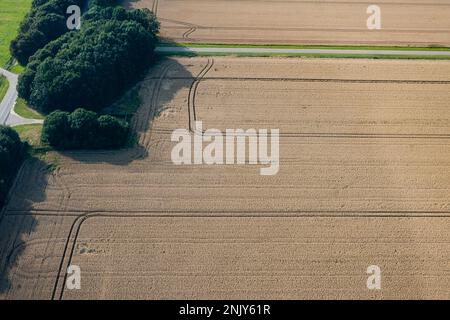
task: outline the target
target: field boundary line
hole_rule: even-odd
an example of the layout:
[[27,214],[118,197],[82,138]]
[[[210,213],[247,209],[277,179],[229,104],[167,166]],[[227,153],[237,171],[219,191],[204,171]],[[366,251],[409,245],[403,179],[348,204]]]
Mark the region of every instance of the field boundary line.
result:
[[450,217],[450,210],[355,210],[262,210],[194,210],[190,211],[182,210],[89,210],[73,210],[63,213],[57,209],[53,210],[47,209],[32,209],[28,210],[12,210],[4,216],[44,216],[59,217],[63,216],[72,217],[80,217],[86,215],[92,215],[134,217],[144,216],[153,217],[206,217],[210,218],[221,217],[286,217],[322,217],[400,217]]
[[[269,39],[261,40],[263,39],[245,38],[246,39],[238,38],[191,38],[193,44],[200,44],[211,43],[211,45],[219,43],[225,43],[231,46],[238,45],[243,45],[251,43],[254,46],[263,46],[269,43],[273,45],[286,45],[295,46],[300,44],[312,46],[369,46],[373,45],[382,46],[388,46],[387,40],[353,40],[348,42],[344,42],[339,40],[313,40],[309,39],[287,40],[280,41],[279,39]],[[428,43],[421,41],[395,41],[396,46],[408,46],[412,45],[420,47],[429,46],[433,46],[437,43]],[[162,38],[171,41],[178,40],[184,40],[179,35],[178,37]],[[450,48],[448,43],[444,44],[439,44],[438,47]],[[165,29],[179,29],[179,27],[173,26],[169,26]],[[321,31],[329,31],[329,29]],[[201,25],[197,27],[200,29]]]
[[[446,58],[450,57],[450,51],[440,50],[433,51],[431,50],[403,50],[369,49],[314,49],[276,48],[254,47],[233,47],[231,44],[229,47],[205,46],[198,47],[196,46],[167,46],[158,46],[155,50],[156,53],[163,54],[243,54],[267,54],[272,55],[295,54],[300,55],[304,54],[327,55],[338,55],[371,56],[392,56],[410,58],[419,56],[422,57],[439,57]],[[183,36],[187,34],[190,34],[188,30]]]
[[[375,83],[384,84],[388,83],[405,84],[427,84],[438,85],[442,84],[446,85],[450,84],[450,80],[419,80],[385,79],[374,80],[364,79],[350,79],[328,78],[305,78],[283,77],[219,77],[210,76],[201,79],[204,80],[233,81],[264,81],[269,82],[269,81],[292,82],[325,82],[348,83],[365,83],[370,84]],[[196,79],[196,77],[179,77],[174,76],[170,77],[165,77],[165,79],[170,80],[187,80]],[[159,79],[159,77],[149,77],[144,80],[155,80]]]
[[[300,27],[250,27],[228,26],[198,26],[197,29],[202,30],[221,30],[244,31],[249,31],[247,30],[256,31],[306,31],[311,32],[326,31],[349,32],[366,32],[369,30],[366,28],[322,28]],[[402,29],[388,29],[386,28],[382,31],[388,32],[411,33],[429,33],[433,34],[440,33],[447,34],[449,31],[446,29],[412,29],[408,28]],[[172,27],[168,26],[167,29]]]
[[[335,1],[319,0],[315,1],[311,0],[303,0],[299,1],[294,1],[298,3],[316,4],[320,3],[321,4],[329,4],[338,5],[347,4],[351,5],[360,4],[370,4],[373,2],[366,1],[360,0],[362,1]],[[407,5],[416,6],[450,6],[450,4],[444,3],[438,3],[416,2],[383,2],[382,5],[402,5],[409,6]],[[282,0],[278,1],[268,0],[264,0],[264,2],[275,3],[279,4],[280,3],[292,3],[292,0]],[[229,2],[256,2],[258,1],[252,0],[226,0]]]

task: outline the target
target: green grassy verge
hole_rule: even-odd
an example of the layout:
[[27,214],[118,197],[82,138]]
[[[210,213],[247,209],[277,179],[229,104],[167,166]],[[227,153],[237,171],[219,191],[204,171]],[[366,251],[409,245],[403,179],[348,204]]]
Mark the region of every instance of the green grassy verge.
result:
[[[157,45],[163,47],[173,47],[212,48],[217,48],[219,52],[212,52],[208,53],[200,52],[170,53],[160,53],[160,55],[169,56],[224,56],[247,57],[283,57],[328,58],[354,58],[377,59],[412,59],[435,60],[450,60],[450,48],[433,46],[425,47],[399,46],[372,46],[350,45],[287,45],[269,44],[265,45],[255,44],[232,44],[214,43],[210,44],[202,43],[184,43],[162,42]],[[346,50],[350,51],[349,53],[336,54],[322,53],[236,53],[220,52],[220,48],[247,48],[270,49],[313,49]],[[433,51],[448,52],[448,55],[440,56],[410,55],[401,55],[371,54],[354,54],[350,50],[375,50],[418,51]]]
[[40,140],[42,129],[42,124],[30,124],[28,125],[21,125],[13,127],[13,128],[19,135],[22,141],[24,141],[28,142],[30,146],[35,147],[40,147],[42,146]]
[[2,100],[5,95],[7,91],[9,86],[9,82],[7,80],[4,76],[0,75],[0,101],[2,101]]
[[294,45],[272,44],[230,44],[214,43],[210,44],[202,43],[180,43],[162,42],[157,45],[168,47],[174,46],[200,48],[255,48],[278,49],[323,49],[354,50],[382,50],[415,51],[449,51],[450,56],[450,47],[440,47],[434,46],[424,47],[402,46],[386,46],[340,45]]
[[15,63],[9,68],[9,72],[10,71],[16,74],[21,74],[25,69],[26,68],[22,66],[16,62],[17,63]]
[[20,98],[18,98],[16,104],[14,108],[14,112],[20,116],[27,119],[32,119],[43,120],[44,116],[36,111],[28,107],[27,102]]
[[16,36],[20,23],[25,15],[30,9],[32,0],[0,0],[0,66],[4,67],[10,58],[9,47],[10,41]]
[[28,151],[29,157],[37,159],[46,163],[47,165],[47,171],[50,173],[59,168],[61,163],[59,154],[50,151],[54,151],[51,147],[47,145],[43,145],[40,140],[43,126],[42,124],[30,124],[28,125],[19,125],[12,128],[18,133],[21,140],[28,143],[29,147]]

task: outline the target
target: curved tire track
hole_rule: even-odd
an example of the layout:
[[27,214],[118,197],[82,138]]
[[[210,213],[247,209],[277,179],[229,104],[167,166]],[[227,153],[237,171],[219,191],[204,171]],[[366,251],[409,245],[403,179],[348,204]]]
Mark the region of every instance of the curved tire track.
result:
[[197,27],[193,27],[191,28],[185,32],[182,36],[184,40],[188,40],[191,38],[189,38],[191,34],[195,32],[197,29]]
[[195,103],[197,92],[198,86],[199,84],[209,71],[210,71],[214,64],[214,59],[210,58],[209,58],[206,65],[200,72],[194,80],[191,85],[189,90],[188,101],[188,108],[189,128],[190,132],[194,132],[193,127],[194,129],[193,122],[197,120],[196,116]]

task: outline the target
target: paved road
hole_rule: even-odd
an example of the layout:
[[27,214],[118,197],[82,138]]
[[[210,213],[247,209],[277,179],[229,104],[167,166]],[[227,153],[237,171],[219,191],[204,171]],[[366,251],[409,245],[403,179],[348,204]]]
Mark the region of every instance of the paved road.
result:
[[18,76],[4,69],[0,68],[0,74],[4,75],[7,79],[9,83],[9,87],[7,93],[3,99],[0,103],[0,124],[6,124],[6,123],[11,111],[13,108],[17,98],[17,92],[16,88],[18,79]]
[[7,79],[9,83],[9,87],[7,92],[4,98],[0,103],[0,125],[8,125],[12,126],[25,124],[29,124],[42,123],[42,120],[26,119],[21,117],[15,113],[13,109],[17,99],[18,95],[16,88],[17,87],[18,77],[17,75],[8,71],[4,69],[0,68],[0,74],[4,75]]
[[427,56],[431,57],[442,56],[446,56],[450,57],[450,51],[437,51],[405,50],[368,50],[346,49],[294,49],[272,48],[256,48],[250,47],[246,48],[218,47],[217,48],[211,47],[177,47],[157,47],[155,52],[162,53],[224,53],[237,54],[241,53],[258,54],[316,54],[361,55],[378,55],[401,56]]

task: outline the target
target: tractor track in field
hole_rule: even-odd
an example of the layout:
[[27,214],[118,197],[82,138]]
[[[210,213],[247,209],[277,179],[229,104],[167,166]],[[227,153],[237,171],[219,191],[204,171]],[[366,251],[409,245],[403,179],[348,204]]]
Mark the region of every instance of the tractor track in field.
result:
[[64,217],[71,217],[78,218],[86,215],[93,214],[97,216],[114,217],[133,217],[176,218],[180,217],[187,218],[204,218],[231,217],[261,217],[270,218],[289,217],[293,218],[312,217],[355,218],[365,218],[376,217],[393,218],[410,217],[419,218],[423,217],[442,218],[450,218],[450,210],[430,211],[416,210],[407,210],[403,211],[399,210],[304,210],[222,210],[195,210],[191,211],[187,210],[126,210],[122,211],[118,210],[70,210],[70,212],[62,213],[58,210],[40,209],[33,209],[31,213],[23,210],[12,211],[6,215],[10,217],[21,216]]
[[185,32],[182,36],[184,40],[189,40],[190,35],[196,31],[198,29],[195,27],[193,27],[191,28]]
[[[377,80],[351,79],[327,78],[308,78],[268,77],[221,77],[210,76],[201,80],[216,81],[259,81],[268,82],[273,81],[296,82],[324,82],[347,83],[382,84],[387,84],[391,83],[396,84],[413,84],[450,85],[450,80],[395,80],[391,79]],[[187,80],[192,79],[191,77],[167,77],[166,80]],[[146,78],[146,80],[153,80],[160,79],[157,77],[153,77],[149,78]]]
[[[223,26],[219,27],[209,26],[194,26],[193,29],[196,30],[219,30],[242,31],[276,31],[309,32],[327,32],[331,31],[342,32],[368,32],[368,28],[319,28],[297,27],[283,27],[285,28],[276,27],[272,28],[268,27],[231,27]],[[441,29],[430,29],[426,30],[420,29],[389,29],[385,28],[387,29],[382,29],[382,32],[390,32],[413,33],[425,33],[434,34],[438,33],[447,34],[449,30]],[[176,26],[166,26],[165,28],[169,29],[174,28],[180,28]]]
[[193,128],[192,121],[196,121],[196,117],[195,102],[199,83],[203,80],[207,73],[210,71],[214,64],[214,59],[208,59],[206,65],[195,78],[190,87],[188,97],[188,111],[189,125],[189,129],[192,133],[193,132]]
[[135,132],[141,132],[140,136],[139,143],[143,148],[142,152],[139,154],[137,159],[141,159],[145,156],[145,152],[148,151],[151,139],[152,125],[153,119],[157,111],[158,105],[162,84],[168,72],[171,67],[171,63],[167,63],[163,68],[160,76],[156,84],[152,94],[151,102],[150,107],[145,110],[143,121],[143,126],[136,128],[140,131],[135,130]]
[[154,0],[153,3],[151,11],[154,13],[155,17],[157,17],[158,8],[159,0]]

